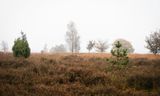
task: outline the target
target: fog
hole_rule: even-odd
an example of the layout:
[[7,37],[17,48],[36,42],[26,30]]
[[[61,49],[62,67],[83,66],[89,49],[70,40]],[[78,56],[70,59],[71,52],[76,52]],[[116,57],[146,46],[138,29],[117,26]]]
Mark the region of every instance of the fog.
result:
[[[121,38],[125,39],[131,42],[135,49],[135,53],[148,53],[149,51],[144,46],[146,45],[145,40],[145,36],[147,36],[152,32],[156,31],[160,29],[160,0],[0,0],[0,41],[4,40],[8,43],[10,52],[11,50],[15,39],[20,36],[21,30],[26,33],[29,44],[32,52],[40,52],[43,48],[46,43],[49,48],[58,44],[66,44],[65,40],[65,36],[67,29],[67,24],[71,21],[75,22],[77,30],[80,36],[81,48],[80,52],[87,52],[86,46],[89,40],[106,40],[111,45],[114,40]],[[110,52],[109,48],[106,52]]]

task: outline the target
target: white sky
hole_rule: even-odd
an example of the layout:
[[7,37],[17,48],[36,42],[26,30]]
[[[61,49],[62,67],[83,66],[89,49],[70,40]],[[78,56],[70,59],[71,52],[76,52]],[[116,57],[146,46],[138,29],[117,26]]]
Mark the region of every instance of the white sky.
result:
[[[67,25],[70,21],[74,21],[79,34],[81,37],[81,52],[87,52],[86,47],[88,40],[107,40],[110,45],[114,40],[119,38],[123,38],[131,42],[135,49],[135,53],[148,53],[148,50],[144,48],[145,44],[145,36],[147,36],[152,32],[158,30],[160,27],[160,0],[0,0],[0,41],[5,40],[8,44],[11,51],[12,47],[15,39],[20,36],[20,32],[21,30],[27,34],[28,41],[30,45],[32,52],[38,52],[43,49],[45,42],[48,46],[49,49],[56,44],[60,44],[61,43],[65,44],[65,34],[67,30]],[[111,50],[107,50],[108,53]]]

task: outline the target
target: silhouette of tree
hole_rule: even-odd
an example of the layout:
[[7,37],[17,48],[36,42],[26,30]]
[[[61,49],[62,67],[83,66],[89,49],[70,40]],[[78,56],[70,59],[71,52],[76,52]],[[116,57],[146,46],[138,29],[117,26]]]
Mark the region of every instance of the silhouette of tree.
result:
[[66,33],[66,41],[69,47],[69,49],[72,53],[77,52],[79,52],[80,48],[80,36],[79,36],[77,31],[75,27],[75,23],[74,22],[70,22],[67,26],[68,30]]
[[86,48],[87,48],[89,52],[92,50],[95,44],[95,42],[93,41],[89,41],[89,42]]
[[160,53],[160,29],[158,33],[158,31],[151,34],[149,35],[151,36],[146,37],[146,40],[145,41],[147,44],[146,48],[150,50],[150,52],[151,52],[156,55],[158,53]]
[[105,50],[110,46],[108,46],[106,41],[99,41],[95,43],[95,47],[97,52],[105,52]]

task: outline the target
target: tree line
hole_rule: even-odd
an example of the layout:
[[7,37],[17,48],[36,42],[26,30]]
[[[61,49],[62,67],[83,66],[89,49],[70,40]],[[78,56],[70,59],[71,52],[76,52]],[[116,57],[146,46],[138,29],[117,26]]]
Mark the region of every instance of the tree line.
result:
[[[81,47],[80,46],[80,37],[77,30],[74,22],[69,22],[71,23],[67,24],[67,29],[65,37],[66,45],[67,43],[70,52],[73,53],[77,53],[79,52]],[[17,38],[14,42],[12,49],[14,56],[18,57],[22,56],[26,58],[30,56],[30,50],[31,50],[28,43],[27,39],[26,34],[23,33],[25,32],[21,32],[21,37]],[[145,48],[149,49],[151,53],[155,54],[160,53],[160,30],[152,33],[148,36],[146,36],[145,40],[146,44]],[[101,41],[89,40],[86,49],[90,52],[94,49],[98,52],[105,52],[109,47],[109,43],[108,45],[106,41]],[[127,53],[133,53],[134,51],[134,49],[132,45],[129,41],[122,39],[118,39],[114,41],[112,45],[112,50],[116,48],[116,43],[120,41],[121,47],[125,48]],[[64,45],[65,44],[60,44],[53,47],[49,50],[52,53],[63,53],[68,51]],[[8,51],[8,44],[4,41],[2,41],[1,44],[1,53],[7,53]],[[45,45],[43,51],[42,49],[41,53],[45,53],[48,52],[47,45]]]

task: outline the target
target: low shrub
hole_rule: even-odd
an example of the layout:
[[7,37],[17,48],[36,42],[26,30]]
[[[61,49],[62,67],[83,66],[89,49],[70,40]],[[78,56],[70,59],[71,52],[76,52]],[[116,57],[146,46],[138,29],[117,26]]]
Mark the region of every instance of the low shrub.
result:
[[105,73],[95,73],[91,70],[88,70],[80,68],[72,68],[68,70],[66,74],[66,75],[71,83],[78,82],[85,84],[87,86],[100,84],[104,84],[109,81],[109,80],[106,75]]
[[128,85],[128,86],[133,87],[137,89],[141,89],[148,90],[156,89],[160,88],[160,76],[145,75],[143,74],[135,74],[133,75],[128,77],[127,81]]

